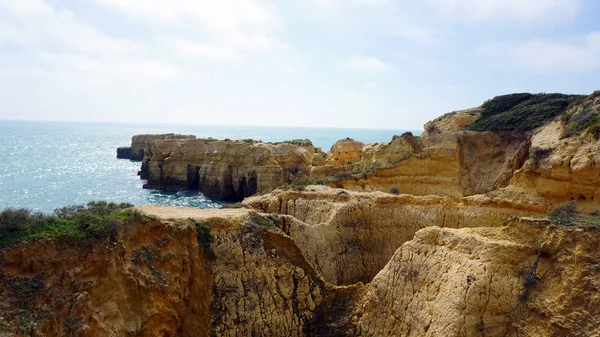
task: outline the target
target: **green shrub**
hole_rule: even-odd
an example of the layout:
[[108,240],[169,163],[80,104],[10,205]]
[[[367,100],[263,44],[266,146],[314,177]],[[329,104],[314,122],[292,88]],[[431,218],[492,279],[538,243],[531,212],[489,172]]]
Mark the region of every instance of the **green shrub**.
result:
[[487,117],[504,112],[527,100],[531,99],[534,95],[530,93],[516,93],[512,94],[498,96],[485,102],[482,107],[483,107],[482,117]]
[[586,130],[587,134],[591,134],[594,138],[595,140],[599,140],[600,138],[600,124],[596,124],[598,125],[593,125],[587,128]]
[[266,216],[260,215],[255,215],[251,217],[252,222],[262,227],[272,228],[276,227],[278,220],[279,219],[275,216],[270,215]]
[[294,140],[290,140],[278,142],[272,142],[271,144],[277,145],[282,144],[291,144],[296,146],[305,147],[314,147],[313,142],[308,139],[292,139]]
[[0,215],[0,246],[4,246],[30,239],[49,237],[68,237],[79,240],[84,239],[95,239],[100,240],[105,239],[108,235],[115,236],[120,225],[134,219],[143,219],[144,217],[140,212],[130,209],[133,205],[124,203],[119,204],[100,201],[98,202],[91,202],[85,205],[70,206],[56,209],[52,215],[45,215],[41,213],[35,213],[25,209],[16,210],[11,208],[5,209]]
[[549,94],[534,94],[521,93],[494,97],[495,98],[484,103],[483,106],[482,117],[468,127],[468,129],[476,131],[529,131],[545,124],[566,111],[570,104],[585,97],[581,95]]
[[213,237],[210,228],[206,226],[204,222],[192,220],[195,224],[196,229],[197,233],[197,240],[199,245],[205,247],[210,246],[213,240]]
[[551,148],[534,148],[532,149],[531,158],[532,158],[534,167],[538,168],[541,161],[548,157],[553,151],[553,149]]
[[389,193],[397,195],[400,194],[399,188],[395,186],[393,186],[392,188],[391,186]]
[[575,201],[570,201],[558,205],[548,214],[557,224],[562,225],[568,225],[573,223],[577,216],[577,206]]
[[44,224],[45,220],[45,216],[41,213],[35,213],[28,209],[17,209],[9,207],[0,213],[0,236],[4,233],[8,233],[16,231],[23,230],[31,228],[36,228]]

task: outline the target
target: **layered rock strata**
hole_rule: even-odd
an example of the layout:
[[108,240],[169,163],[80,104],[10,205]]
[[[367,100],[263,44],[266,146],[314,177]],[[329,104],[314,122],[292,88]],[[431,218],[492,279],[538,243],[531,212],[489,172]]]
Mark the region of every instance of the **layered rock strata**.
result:
[[[193,216],[194,221],[147,220],[129,223],[117,236],[99,244],[82,245],[51,239],[25,243],[1,250],[0,273],[0,330],[9,335],[52,336],[278,336],[304,336],[315,316],[315,310],[325,299],[337,296],[306,261],[291,239],[276,229],[269,229],[257,222],[258,213],[241,210],[223,211],[170,209],[150,206],[143,209],[148,213],[166,217],[188,218]],[[197,231],[193,221],[207,227],[210,234]],[[319,316],[315,322],[324,319]]]
[[371,193],[349,191],[319,186],[311,186],[302,192],[288,191],[276,191],[270,194],[246,199],[244,204],[263,212],[287,215],[284,220],[282,229],[294,240],[317,271],[329,282],[340,285],[353,284],[359,282],[368,283],[385,265],[397,249],[405,242],[411,240],[418,230],[432,226],[452,228],[475,227],[499,227],[508,216],[535,214],[543,211],[544,207],[533,203],[528,204],[521,201],[513,203],[509,200],[487,198],[482,196],[465,198],[455,201],[447,197],[430,196],[394,195],[379,192]]
[[[149,206],[140,209],[163,219],[147,219],[129,223],[116,236],[99,243],[71,242],[53,239],[26,242],[0,250],[0,328],[2,335],[63,336],[360,336],[592,336],[600,329],[598,282],[600,231],[592,226],[557,227],[545,219],[513,218],[500,227],[451,229],[434,226],[418,230],[413,238],[400,246],[368,285],[335,286],[322,279],[309,257],[312,236],[299,235],[306,223],[289,215],[272,216],[250,210],[203,210],[184,208]],[[351,240],[345,240],[347,247],[372,253],[372,246],[353,245]],[[327,235],[327,224],[312,228]],[[305,223],[290,230],[293,221]],[[337,262],[322,260],[320,265]]]
[[502,228],[446,229],[432,227],[419,231],[413,240],[403,245],[367,288],[365,296],[360,299],[354,317],[357,336],[592,336],[597,334],[600,324],[597,317],[600,312],[600,296],[597,289],[600,284],[597,277],[600,255],[596,248],[600,239],[598,227],[556,227],[546,220],[522,219],[515,218]]
[[299,176],[307,175],[314,157],[318,152],[312,145],[298,146],[288,143],[272,144],[249,141],[219,141],[211,139],[186,139],[178,140],[152,141],[149,154],[146,158],[142,167],[142,177],[148,180],[146,188],[163,189],[198,189],[207,196],[227,200],[242,200],[244,197],[259,193],[265,193],[285,184]]
[[136,135],[132,137],[131,146],[125,146],[117,148],[117,158],[122,159],[128,159],[138,161],[143,161],[145,154],[149,152],[151,143],[157,140],[169,140],[180,139],[197,138],[192,135],[185,135],[170,133],[166,134],[148,134]]

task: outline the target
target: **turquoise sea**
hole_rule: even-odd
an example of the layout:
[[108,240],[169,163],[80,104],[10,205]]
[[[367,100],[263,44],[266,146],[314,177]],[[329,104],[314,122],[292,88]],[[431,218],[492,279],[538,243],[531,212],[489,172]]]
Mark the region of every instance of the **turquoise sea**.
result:
[[[221,206],[221,201],[208,199],[197,191],[169,192],[142,189],[143,182],[137,175],[141,163],[116,159],[116,147],[130,145],[132,136],[136,134],[170,132],[222,139],[253,139],[272,142],[299,138],[308,139],[326,152],[339,139],[349,137],[366,143],[388,141],[395,135],[401,134],[407,130],[339,129],[327,128],[265,127],[229,126],[103,124],[97,123],[0,121],[0,207],[23,207],[48,213],[58,207],[85,203],[91,200],[102,200],[131,203],[136,205],[157,204],[208,208]],[[421,131],[412,131],[416,136]]]

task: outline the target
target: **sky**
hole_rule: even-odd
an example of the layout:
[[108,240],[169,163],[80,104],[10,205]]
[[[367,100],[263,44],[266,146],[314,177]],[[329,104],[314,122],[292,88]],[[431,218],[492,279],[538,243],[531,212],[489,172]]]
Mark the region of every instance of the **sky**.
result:
[[477,106],[493,96],[515,92],[539,92],[590,93],[600,88],[600,0],[206,0],[0,0],[0,119],[204,124],[209,125],[251,125],[409,129],[421,129],[424,123],[447,112]]

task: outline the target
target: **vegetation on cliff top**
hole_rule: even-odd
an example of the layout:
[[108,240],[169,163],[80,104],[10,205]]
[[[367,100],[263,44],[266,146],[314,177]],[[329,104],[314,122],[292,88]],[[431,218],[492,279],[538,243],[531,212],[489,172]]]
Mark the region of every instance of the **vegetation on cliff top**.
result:
[[582,213],[577,211],[577,205],[575,201],[571,201],[560,204],[555,207],[549,212],[547,216],[555,222],[556,224],[565,226],[574,225],[600,225],[600,211],[596,210],[588,213]]
[[141,213],[131,209],[133,205],[125,203],[116,204],[103,201],[90,202],[86,205],[70,206],[56,209],[52,215],[47,215],[26,209],[7,208],[0,213],[0,248],[26,240],[53,237],[66,237],[78,240],[91,239],[103,239],[110,235],[115,235],[119,226],[129,220],[144,217]]
[[593,135],[596,140],[600,139],[600,107],[595,99],[600,96],[600,91],[596,91],[579,105],[577,109],[569,109],[566,114],[561,115],[561,121],[565,127],[564,130],[563,138],[565,138],[584,133]]
[[483,104],[481,118],[469,126],[468,129],[476,131],[529,131],[545,124],[566,111],[570,104],[585,97],[584,95],[546,94],[515,93],[507,95],[499,96],[487,101]]

